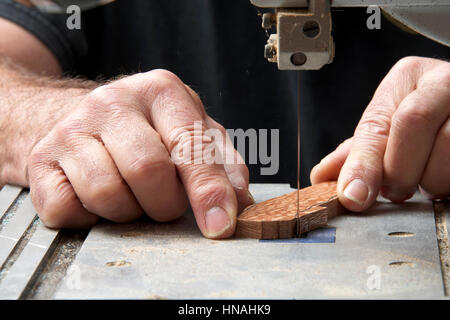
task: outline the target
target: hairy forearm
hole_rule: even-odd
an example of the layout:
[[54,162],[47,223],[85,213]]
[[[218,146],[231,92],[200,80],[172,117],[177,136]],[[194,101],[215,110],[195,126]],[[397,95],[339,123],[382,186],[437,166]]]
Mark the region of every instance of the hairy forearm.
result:
[[59,79],[39,76],[20,67],[8,59],[0,56],[0,186],[7,183],[28,186],[26,170],[27,158],[35,144],[51,130],[55,124],[62,119],[77,106],[81,98],[100,84],[94,82],[75,79]]

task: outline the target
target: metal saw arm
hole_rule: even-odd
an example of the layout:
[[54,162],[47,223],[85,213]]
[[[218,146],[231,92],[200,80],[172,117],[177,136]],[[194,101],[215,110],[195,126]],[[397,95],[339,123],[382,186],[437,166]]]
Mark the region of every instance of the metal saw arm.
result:
[[450,46],[450,0],[331,0],[301,0],[250,0],[253,5],[264,8],[275,8],[275,13],[264,13],[262,25],[264,29],[270,29],[276,25],[277,33],[271,35],[265,47],[265,56],[269,61],[277,63],[280,70],[316,70],[333,61],[334,55],[334,44],[331,34],[331,20],[330,7],[357,7],[378,6],[391,17],[412,30],[442,44]]

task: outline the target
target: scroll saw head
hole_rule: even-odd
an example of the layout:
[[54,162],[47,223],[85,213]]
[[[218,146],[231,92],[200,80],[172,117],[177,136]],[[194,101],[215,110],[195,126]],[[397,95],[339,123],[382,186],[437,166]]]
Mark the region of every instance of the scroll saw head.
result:
[[450,46],[450,0],[318,0],[250,0],[253,5],[263,8],[274,8],[274,12],[264,13],[262,17],[262,28],[269,30],[276,26],[276,32],[270,36],[264,50],[264,54],[267,60],[278,64],[279,70],[317,70],[334,60],[334,42],[331,34],[332,24],[330,7],[358,7],[377,6],[392,18],[414,31],[444,45]]

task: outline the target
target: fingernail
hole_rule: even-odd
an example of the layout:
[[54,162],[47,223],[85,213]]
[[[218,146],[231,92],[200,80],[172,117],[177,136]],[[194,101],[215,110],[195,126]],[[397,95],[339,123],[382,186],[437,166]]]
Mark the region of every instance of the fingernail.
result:
[[229,216],[225,210],[219,207],[215,207],[209,210],[208,210],[205,216],[206,226],[207,232],[210,237],[218,236],[225,232],[231,225],[231,221]]
[[349,183],[345,189],[343,195],[348,199],[362,206],[366,201],[368,197],[369,191],[367,186],[362,180],[358,179],[355,179]]

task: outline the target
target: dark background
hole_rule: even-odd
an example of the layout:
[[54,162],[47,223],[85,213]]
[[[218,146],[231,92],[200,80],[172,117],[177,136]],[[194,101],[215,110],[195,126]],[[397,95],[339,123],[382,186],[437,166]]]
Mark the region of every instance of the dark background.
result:
[[[65,27],[65,19],[48,18],[56,25],[61,37],[70,40],[58,50],[52,48],[62,63],[67,74],[82,75],[91,79],[105,79],[119,75],[160,68],[164,68],[173,72],[199,93],[209,114],[227,128],[233,129],[264,128],[280,128],[280,170],[276,176],[260,176],[259,165],[250,165],[251,182],[289,182],[296,185],[297,135],[296,119],[297,75],[295,71],[278,71],[276,65],[268,63],[263,57],[263,48],[268,36],[261,28],[259,10],[245,0],[118,0],[112,4],[82,13],[82,32],[68,31]],[[409,34],[397,28],[383,17],[380,30],[368,30],[366,26],[368,15],[365,8],[332,9],[333,21],[333,31],[336,48],[335,62],[318,71],[301,72],[301,148],[302,186],[308,185],[310,169],[345,139],[351,137],[361,115],[379,83],[393,65],[402,57],[414,55],[449,59],[450,49],[418,35]],[[28,28],[45,41],[44,32],[36,28]],[[51,47],[56,41],[46,41]]]

